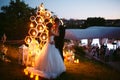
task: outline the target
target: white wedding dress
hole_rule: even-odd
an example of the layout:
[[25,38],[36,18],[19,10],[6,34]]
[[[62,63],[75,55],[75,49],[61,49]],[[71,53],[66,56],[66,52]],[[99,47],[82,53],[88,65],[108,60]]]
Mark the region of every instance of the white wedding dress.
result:
[[51,35],[50,40],[48,40],[46,44],[45,44],[43,48],[37,57],[35,61],[35,66],[33,67],[29,67],[27,68],[28,72],[32,73],[39,76],[46,78],[51,79],[58,77],[61,73],[66,71],[66,69],[63,61],[61,56],[60,55],[60,54],[57,48],[55,48],[55,45],[50,43],[50,42],[54,41],[54,36],[52,36]]

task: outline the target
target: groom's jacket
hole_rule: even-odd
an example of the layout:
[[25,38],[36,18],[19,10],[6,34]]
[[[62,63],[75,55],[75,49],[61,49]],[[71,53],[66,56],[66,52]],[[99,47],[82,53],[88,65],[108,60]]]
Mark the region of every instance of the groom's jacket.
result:
[[61,25],[59,27],[59,36],[56,36],[54,37],[55,43],[56,48],[63,48],[64,44],[64,40],[65,32],[65,27]]

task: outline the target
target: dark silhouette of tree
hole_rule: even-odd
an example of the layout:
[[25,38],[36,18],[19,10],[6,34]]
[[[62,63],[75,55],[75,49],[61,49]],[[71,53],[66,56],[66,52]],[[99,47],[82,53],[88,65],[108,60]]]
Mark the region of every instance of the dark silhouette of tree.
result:
[[93,17],[95,18],[87,18],[87,19],[83,25],[83,27],[84,27],[87,28],[85,27],[96,26],[105,26],[105,19],[100,17],[96,18],[98,17]]
[[116,19],[115,21],[114,19],[112,26],[119,27],[120,27],[120,19]]
[[26,4],[25,3],[24,1],[18,0],[11,0],[9,4],[9,6],[5,6],[1,7],[2,12],[0,14],[0,23],[1,21],[0,26],[0,34],[6,33],[6,34],[9,40],[10,39],[24,39],[24,38],[27,34],[29,26],[29,19],[31,15],[35,14],[35,10],[37,10],[30,7]]

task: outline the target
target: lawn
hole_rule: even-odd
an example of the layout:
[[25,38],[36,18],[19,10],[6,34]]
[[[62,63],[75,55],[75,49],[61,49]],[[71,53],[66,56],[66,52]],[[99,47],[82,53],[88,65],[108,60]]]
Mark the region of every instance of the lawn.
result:
[[[67,72],[62,74],[57,78],[54,80],[120,80],[120,72],[119,72],[112,68],[107,65],[104,64],[93,60],[87,59],[87,58],[76,55],[77,58],[79,58],[79,62],[78,64],[76,63],[66,61],[64,62],[66,66],[67,71],[65,71]],[[33,80],[35,79],[30,79],[29,76],[26,76],[23,71],[23,70],[25,67],[17,63],[18,61],[18,54],[19,54],[18,50],[18,46],[12,46],[14,45],[10,46],[11,45],[7,46],[9,51],[8,52],[9,55],[8,55],[11,60],[12,58],[11,62],[7,62],[0,60],[0,80]],[[44,78],[40,78],[40,80],[45,80]]]

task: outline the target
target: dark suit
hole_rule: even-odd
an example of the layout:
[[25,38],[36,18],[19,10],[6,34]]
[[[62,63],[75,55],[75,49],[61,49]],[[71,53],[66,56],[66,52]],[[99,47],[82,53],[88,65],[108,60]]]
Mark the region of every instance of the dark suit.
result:
[[56,36],[54,37],[56,49],[57,47],[60,52],[60,54],[63,60],[64,60],[63,53],[64,40],[65,32],[65,27],[62,25],[60,25],[59,28],[59,36]]

